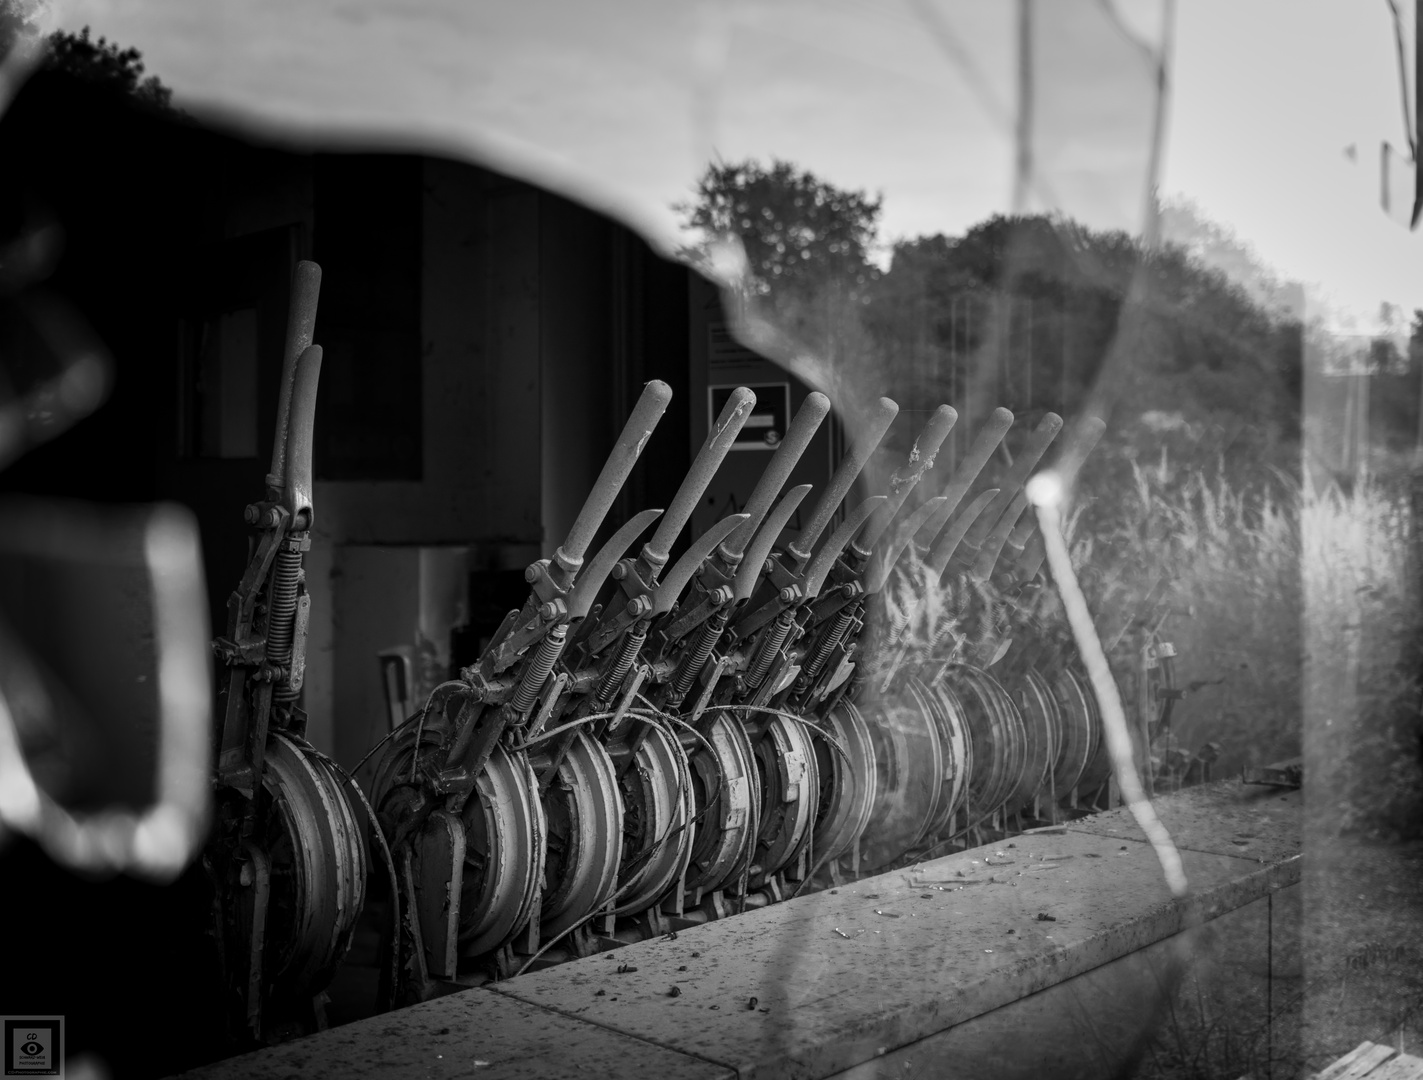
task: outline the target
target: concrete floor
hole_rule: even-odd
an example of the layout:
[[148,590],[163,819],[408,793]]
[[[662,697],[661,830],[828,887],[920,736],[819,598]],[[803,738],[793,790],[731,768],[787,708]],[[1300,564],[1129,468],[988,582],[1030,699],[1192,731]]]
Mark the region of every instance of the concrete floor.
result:
[[211,1080],[280,1075],[434,1077],[766,1077],[1014,1075],[1098,1077],[1142,1064],[1188,977],[1215,1001],[1234,987],[1269,1026],[1277,897],[1297,893],[1300,876],[1299,795],[1228,782],[1160,798],[1156,809],[1178,844],[1192,890],[1186,903],[1171,900],[1155,854],[1125,810],[1114,811],[1053,831],[964,852],[625,948],[358,1022],[186,1074]]

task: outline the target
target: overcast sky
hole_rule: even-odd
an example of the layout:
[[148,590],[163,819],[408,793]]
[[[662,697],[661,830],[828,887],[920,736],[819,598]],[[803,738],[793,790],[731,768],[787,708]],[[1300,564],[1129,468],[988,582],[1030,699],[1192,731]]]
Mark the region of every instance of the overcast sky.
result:
[[[498,5],[452,0],[69,0],[57,9],[60,26],[83,26],[137,48],[187,108],[264,124],[262,131],[380,141],[475,156],[613,211],[667,246],[678,225],[670,204],[685,198],[707,157],[785,157],[842,186],[883,191],[886,238],[962,230],[988,213],[1010,209],[1016,6],[1008,0],[633,0],[601,4],[532,0]],[[1182,0],[1177,7],[1171,99],[1162,177],[1166,195],[1185,195],[1256,248],[1265,262],[1366,325],[1384,301],[1423,308],[1423,237],[1386,218],[1379,205],[1379,143],[1404,141],[1397,64],[1386,0]],[[1149,147],[1151,76],[1135,45],[1102,17],[1096,0],[1040,0],[1038,125],[1047,180],[1034,205],[1056,204],[1092,225],[1133,227],[1139,220],[1142,178]],[[1127,28],[1149,40],[1159,35],[1161,0],[1117,0]]]

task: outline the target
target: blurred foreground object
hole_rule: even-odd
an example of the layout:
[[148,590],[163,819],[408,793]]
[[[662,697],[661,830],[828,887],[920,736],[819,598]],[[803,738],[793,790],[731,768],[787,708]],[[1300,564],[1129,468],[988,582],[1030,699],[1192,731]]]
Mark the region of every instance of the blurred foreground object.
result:
[[[171,504],[115,510],[33,499],[10,499],[0,506],[0,834],[9,829],[30,835],[59,863],[90,874],[124,871],[159,880],[173,879],[191,859],[205,830],[209,663],[201,644],[207,635],[206,599],[196,523],[188,512]],[[109,390],[113,361],[84,318],[61,296],[39,287],[57,264],[63,244],[61,228],[42,214],[29,214],[0,237],[0,468],[70,427],[102,404]]]
[[52,858],[74,869],[93,872],[127,871],[164,881],[177,875],[192,857],[206,828],[206,739],[209,716],[206,601],[196,526],[188,512],[171,505],[108,512],[79,504],[16,499],[0,509],[0,824],[36,838]]

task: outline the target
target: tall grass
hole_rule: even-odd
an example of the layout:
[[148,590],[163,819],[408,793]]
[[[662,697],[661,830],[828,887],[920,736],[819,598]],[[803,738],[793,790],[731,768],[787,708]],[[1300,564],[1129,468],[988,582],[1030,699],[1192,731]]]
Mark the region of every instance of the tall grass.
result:
[[1151,465],[1130,464],[1130,483],[1095,492],[1072,522],[1071,543],[1119,679],[1131,688],[1141,668],[1140,652],[1154,631],[1176,647],[1178,682],[1188,691],[1172,719],[1176,739],[1188,751],[1219,743],[1218,775],[1306,753],[1308,769],[1337,830],[1405,833],[1423,825],[1423,776],[1420,771],[1417,595],[1410,576],[1413,521],[1404,485],[1367,479],[1346,492],[1334,482],[1320,485],[1265,468],[1254,475],[1176,466],[1164,452]]

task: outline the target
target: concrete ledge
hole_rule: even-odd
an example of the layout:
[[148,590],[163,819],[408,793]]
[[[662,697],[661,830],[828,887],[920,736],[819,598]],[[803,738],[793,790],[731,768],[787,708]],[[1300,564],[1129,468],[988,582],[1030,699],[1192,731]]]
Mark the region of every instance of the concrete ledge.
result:
[[931,1036],[1171,937],[1195,920],[1210,920],[1299,880],[1299,796],[1227,782],[1157,800],[1158,812],[1178,841],[1193,895],[1183,906],[1170,898],[1155,855],[1125,811],[1115,811],[1062,829],[954,855],[682,932],[338,1029],[191,1073],[214,1080],[297,1071],[308,1078],[359,1074],[449,1076],[440,1062],[458,1061],[465,1074],[480,1076],[654,1076],[825,1077]]

